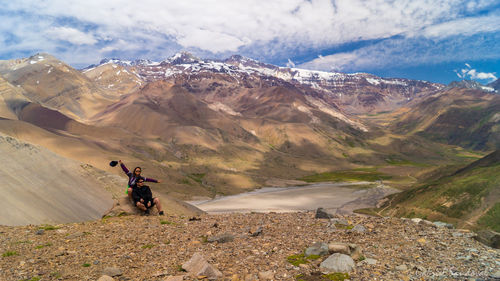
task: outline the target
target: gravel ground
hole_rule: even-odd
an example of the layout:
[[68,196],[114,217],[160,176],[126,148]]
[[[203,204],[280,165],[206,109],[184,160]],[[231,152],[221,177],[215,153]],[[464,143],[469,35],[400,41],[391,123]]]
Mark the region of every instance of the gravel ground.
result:
[[[198,252],[224,274],[223,280],[258,280],[259,273],[271,272],[275,280],[296,280],[296,276],[304,276],[305,280],[321,280],[318,264],[328,256],[295,267],[287,261],[287,257],[301,253],[315,242],[337,242],[354,243],[361,247],[363,258],[376,260],[375,264],[369,264],[365,261],[358,261],[354,270],[349,273],[351,280],[464,280],[470,279],[489,280],[500,269],[500,250],[490,248],[470,238],[473,234],[465,230],[452,230],[404,219],[346,216],[349,225],[332,227],[329,219],[315,219],[312,212],[293,213],[258,213],[215,215],[204,215],[195,220],[179,216],[123,216],[88,222],[53,226],[45,226],[46,230],[40,231],[40,226],[0,227],[1,252],[0,265],[0,280],[98,280],[106,267],[116,267],[123,273],[114,280],[167,280],[169,276],[185,275],[180,266]],[[224,233],[232,234],[235,240],[225,243],[207,242],[207,238]],[[365,232],[357,232],[350,228],[356,225],[364,226]],[[262,226],[262,233],[255,237],[249,234],[255,231]],[[185,276],[185,280],[197,280],[197,278]]]

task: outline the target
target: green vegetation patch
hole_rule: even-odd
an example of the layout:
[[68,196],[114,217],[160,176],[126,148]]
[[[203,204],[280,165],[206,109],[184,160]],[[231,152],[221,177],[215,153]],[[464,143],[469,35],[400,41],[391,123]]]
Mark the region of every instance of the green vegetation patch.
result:
[[85,267],[89,267],[92,265],[88,263],[85,263],[81,266]]
[[370,168],[366,168],[364,169],[346,170],[329,172],[316,174],[304,177],[299,179],[308,182],[327,182],[331,181],[336,182],[340,182],[345,181],[349,182],[364,181],[369,181],[371,182],[379,180],[387,180],[392,178],[392,176],[379,172],[374,169]]
[[146,244],[142,246],[142,249],[150,249],[154,247],[156,245],[150,244]]
[[162,220],[161,219],[160,224],[165,225],[165,224],[168,225],[174,225],[177,223],[164,220]]
[[197,182],[200,184],[202,184],[202,181],[206,174],[204,173],[192,173],[194,174],[190,174],[186,176]]
[[323,275],[324,279],[325,277],[327,281],[328,280],[342,281],[346,279],[349,279],[349,274],[347,273],[343,273],[335,272],[337,273],[332,273]]
[[36,246],[35,248],[38,249],[44,248],[45,247],[52,246],[52,243],[47,243],[45,244]]
[[13,243],[15,244],[31,244],[34,242],[30,240],[22,240],[24,241],[19,241]]
[[298,281],[332,281],[330,280],[337,281],[342,281],[350,278],[350,277],[348,273],[342,273],[338,272],[327,274],[323,274],[320,272],[314,272],[309,275],[301,274],[295,276],[295,280]]
[[18,253],[14,251],[8,251],[2,254],[3,257],[7,257],[11,256],[18,255]]
[[309,263],[309,262],[306,258],[304,254],[305,253],[301,253],[301,254],[292,255],[287,257],[287,261],[293,265],[295,266],[299,266],[301,264],[305,264]]
[[59,227],[50,225],[43,225],[38,227],[40,228],[38,229],[49,230],[55,230],[59,229]]
[[41,277],[37,276],[27,279],[22,279],[22,281],[37,281],[41,280]]
[[62,277],[62,274],[59,272],[54,272],[50,273],[50,276],[56,279],[58,279]]
[[389,157],[384,160],[390,165],[397,166],[408,166],[425,167],[429,167],[430,165],[428,164],[415,162],[408,160],[402,159],[395,157]]
[[478,225],[487,228],[491,229],[497,232],[500,232],[500,203],[497,203],[487,211],[478,221]]

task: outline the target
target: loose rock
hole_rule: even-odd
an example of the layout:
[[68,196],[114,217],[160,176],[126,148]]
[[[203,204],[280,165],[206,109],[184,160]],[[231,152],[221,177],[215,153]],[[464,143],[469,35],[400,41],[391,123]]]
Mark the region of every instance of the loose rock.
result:
[[333,215],[327,212],[324,208],[320,207],[316,210],[315,218],[322,219],[329,219],[333,217]]
[[111,277],[107,275],[103,275],[96,281],[114,281],[114,278]]
[[220,235],[214,236],[207,238],[207,242],[213,243],[214,242],[223,243],[230,242],[234,240],[234,235],[233,235],[229,233],[225,233]]
[[328,248],[330,253],[339,253],[349,255],[351,254],[350,248],[348,244],[344,243],[333,242],[335,243],[329,243]]
[[322,273],[328,273],[341,272],[346,273],[350,272],[354,269],[355,265],[354,261],[353,260],[350,256],[344,254],[336,253],[329,257],[320,264],[320,269]]
[[305,254],[306,258],[308,256],[315,255],[322,256],[328,254],[329,250],[329,245],[325,243],[321,242],[317,242],[312,245],[305,250]]
[[259,275],[258,273],[259,280],[273,280],[274,278],[274,273],[271,271],[266,271],[264,272],[259,272]]
[[103,271],[103,275],[107,275],[113,277],[122,275],[123,273],[121,269],[116,267],[106,267]]
[[216,279],[222,277],[222,273],[217,269],[208,263],[200,253],[195,253],[191,258],[191,259],[182,265],[182,268],[190,274],[194,276],[205,276],[209,279]]

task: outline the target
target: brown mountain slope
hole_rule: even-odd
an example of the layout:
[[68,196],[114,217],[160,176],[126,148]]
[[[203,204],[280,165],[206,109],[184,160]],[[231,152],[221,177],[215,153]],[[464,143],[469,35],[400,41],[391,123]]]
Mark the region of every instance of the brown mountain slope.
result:
[[18,119],[17,114],[20,108],[21,108],[26,104],[31,101],[24,95],[24,91],[20,88],[16,87],[11,84],[0,75],[0,117],[10,119]]
[[26,143],[2,134],[0,138],[0,151],[4,158],[0,173],[2,180],[0,190],[3,195],[4,202],[0,207],[0,224],[14,225],[71,222],[98,219],[112,206],[111,194],[101,187],[98,180],[88,174],[78,162],[64,158],[46,149]]
[[398,117],[398,121],[392,126],[392,130],[401,134],[417,134],[435,141],[456,145],[468,148],[483,150],[488,150],[500,148],[500,96],[475,90],[461,89],[454,88],[435,95],[417,103],[412,104],[408,111]]
[[27,97],[34,102],[37,102],[49,108],[57,110],[78,120],[86,120],[112,101],[114,97],[108,94],[101,89],[97,87],[85,76],[78,71],[53,57],[47,54],[38,54],[26,59],[22,59],[5,61],[0,61],[0,74],[13,85],[20,87],[24,90]]
[[135,73],[132,68],[128,70],[124,67],[110,62],[111,63],[102,64],[93,68],[83,70],[82,73],[86,76],[107,93],[118,97],[135,91],[139,89],[145,83],[139,75]]

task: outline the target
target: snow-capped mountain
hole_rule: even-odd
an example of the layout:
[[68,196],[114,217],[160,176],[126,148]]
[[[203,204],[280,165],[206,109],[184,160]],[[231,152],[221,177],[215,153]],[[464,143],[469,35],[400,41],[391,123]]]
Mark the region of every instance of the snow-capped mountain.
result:
[[[207,60],[198,58],[188,52],[182,52],[160,62],[154,62],[147,60],[124,61],[115,59],[104,59],[100,65],[90,67],[94,68],[108,64],[113,64],[121,66],[140,77],[142,81],[149,82],[161,80],[173,81],[179,79],[212,78],[229,79],[247,86],[259,80],[259,84],[279,85],[288,83],[299,87],[305,95],[320,96],[330,104],[341,104],[347,112],[360,113],[388,110],[419,97],[443,89],[444,85],[424,81],[396,78],[383,78],[364,73],[356,73],[350,74],[338,72],[330,72],[282,67],[264,63],[238,55],[232,56],[224,60]],[[136,84],[143,84],[137,80]]]
[[493,92],[497,91],[492,87],[488,86],[485,86],[478,82],[473,80],[464,80],[460,81],[455,81],[451,82],[448,86],[448,88],[454,88],[452,87],[461,88],[472,89],[481,90],[487,92]]

